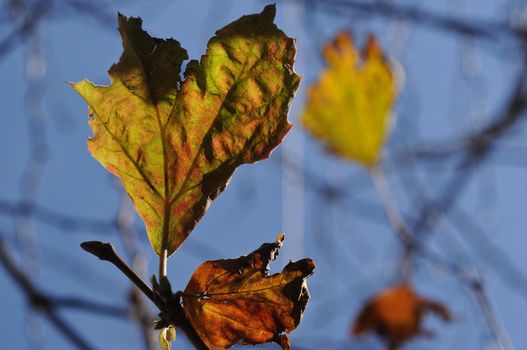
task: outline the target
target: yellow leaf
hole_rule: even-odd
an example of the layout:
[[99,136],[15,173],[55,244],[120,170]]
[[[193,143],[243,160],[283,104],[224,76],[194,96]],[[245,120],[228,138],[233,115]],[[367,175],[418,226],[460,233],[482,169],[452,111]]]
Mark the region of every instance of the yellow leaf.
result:
[[303,124],[313,136],[323,142],[330,152],[345,158],[356,161],[369,168],[373,167],[378,163],[381,151],[389,131],[391,111],[397,94],[397,86],[392,70],[383,57],[381,49],[374,37],[370,36],[362,54],[357,51],[348,32],[342,32],[336,36],[333,42],[326,44],[323,51],[328,66],[321,74],[318,82],[311,86],[308,92],[307,106],[301,118]]

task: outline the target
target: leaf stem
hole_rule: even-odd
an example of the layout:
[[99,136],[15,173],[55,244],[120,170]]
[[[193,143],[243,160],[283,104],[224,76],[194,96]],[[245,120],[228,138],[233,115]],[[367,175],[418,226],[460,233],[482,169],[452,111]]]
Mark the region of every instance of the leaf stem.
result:
[[168,252],[166,248],[162,250],[160,255],[159,256],[159,280],[163,280],[166,276],[167,278],[167,266]]
[[402,274],[405,279],[409,278],[411,270],[411,258],[414,240],[413,234],[401,214],[398,206],[391,191],[389,184],[381,167],[377,166],[370,169],[369,172],[372,181],[383,207],[389,222],[393,229],[395,230],[405,247],[402,259],[401,266]]
[[[168,238],[169,234],[170,214],[170,208],[171,204],[167,190],[165,190],[165,198],[163,218],[162,235],[160,252],[159,257],[159,269],[158,278],[161,284],[167,279],[167,271],[168,249]],[[165,187],[167,187],[168,180],[165,176]]]

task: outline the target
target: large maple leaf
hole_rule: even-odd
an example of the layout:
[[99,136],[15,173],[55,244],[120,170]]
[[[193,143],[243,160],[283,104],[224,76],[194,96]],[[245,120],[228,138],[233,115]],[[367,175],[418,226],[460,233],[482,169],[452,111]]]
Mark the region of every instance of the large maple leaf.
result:
[[329,151],[344,158],[356,161],[369,168],[373,167],[378,163],[384,143],[388,134],[392,109],[397,93],[397,84],[392,67],[387,63],[375,38],[371,35],[362,53],[357,50],[348,32],[341,32],[334,40],[324,46],[323,53],[328,66],[321,74],[319,80],[309,88],[306,108],[300,120],[310,133],[325,144]]
[[275,6],[267,6],[262,13],[243,17],[220,30],[208,43],[206,53],[199,62],[194,60],[187,64],[184,82],[180,77],[181,63],[189,57],[176,40],[151,38],[141,27],[142,19],[119,16],[119,27],[124,51],[118,63],[110,67],[111,86],[97,86],[86,80],[71,85],[88,102],[94,136],[87,142],[91,154],[111,172],[119,177],[146,225],[150,241],[157,254],[171,254],[182,244],[204,213],[212,200],[224,190],[229,179],[239,165],[267,158],[291,127],[287,120],[288,108],[300,80],[293,70],[296,43],[274,25]]
[[235,259],[226,259],[204,262],[193,274],[183,294],[183,303],[185,314],[206,345],[212,349],[226,349],[239,342],[246,344],[258,344],[277,341],[285,350],[291,348],[286,334],[296,328],[300,322],[302,315],[310,296],[307,287],[306,278],[314,272],[315,264],[310,258],[288,263],[279,274],[268,275],[270,262],[278,255],[284,236],[280,235],[275,243],[267,243],[248,255]]

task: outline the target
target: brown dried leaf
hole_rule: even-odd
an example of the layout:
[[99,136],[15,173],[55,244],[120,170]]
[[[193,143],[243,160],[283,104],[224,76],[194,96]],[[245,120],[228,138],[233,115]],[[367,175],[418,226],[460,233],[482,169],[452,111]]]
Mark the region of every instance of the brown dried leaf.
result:
[[290,349],[289,341],[285,333],[289,333],[297,327],[310,296],[305,279],[313,272],[315,265],[311,259],[303,259],[296,262],[289,262],[280,273],[268,275],[270,262],[278,255],[284,236],[280,235],[275,243],[267,243],[248,255],[233,259],[226,259],[204,262],[193,274],[183,294],[183,302],[185,314],[205,344],[212,349],[226,349],[238,343],[247,344],[259,344],[276,341],[283,349]]
[[372,300],[366,303],[355,321],[352,332],[355,337],[365,332],[374,331],[389,344],[390,349],[396,349],[405,342],[416,336],[423,335],[429,335],[432,333],[422,329],[422,319],[424,313],[430,311],[441,317],[444,321],[449,321],[451,316],[448,310],[443,304],[417,295],[409,284],[404,283],[387,289],[374,296]]

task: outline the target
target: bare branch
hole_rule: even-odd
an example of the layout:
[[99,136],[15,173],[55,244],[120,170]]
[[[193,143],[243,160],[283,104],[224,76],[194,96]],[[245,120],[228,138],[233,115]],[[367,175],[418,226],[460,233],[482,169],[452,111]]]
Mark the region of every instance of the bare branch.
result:
[[68,232],[79,231],[83,231],[93,233],[102,233],[115,232],[117,225],[115,221],[111,220],[103,220],[67,215],[39,205],[35,203],[24,201],[14,202],[0,199],[0,215],[12,217],[22,217],[31,218],[42,223]]
[[407,6],[391,2],[379,1],[373,1],[369,2],[361,1],[337,0],[301,0],[307,2],[312,8],[316,8],[329,13],[340,15],[347,15],[351,12],[359,12],[367,15],[393,19],[400,19],[407,20],[422,25],[427,26],[456,34],[466,35],[486,39],[496,40],[505,36],[522,37],[524,32],[520,29],[514,28],[505,23],[463,18],[453,18],[435,13],[430,12],[411,6]]
[[156,305],[161,312],[161,320],[157,322],[156,328],[163,328],[172,325],[181,329],[197,350],[209,350],[185,316],[181,303],[180,297],[177,293],[173,295],[170,288],[170,284],[167,279],[160,287],[154,279],[154,290],[150,289],[141,279],[122,259],[117,253],[112,244],[94,241],[81,243],[81,247],[88,252],[96,256],[100,259],[110,262],[125,274],[143,293],[146,296]]
[[2,39],[0,41],[0,61],[17,45],[24,43],[31,35],[40,22],[52,8],[53,2],[50,0],[41,0],[36,2],[32,9],[27,12],[20,24],[9,33]]
[[0,261],[10,276],[24,293],[31,307],[44,314],[44,315],[61,333],[65,337],[74,345],[79,349],[84,350],[89,350],[93,349],[91,345],[78,334],[67,322],[62,319],[57,312],[55,301],[38,290],[24,273],[18,268],[8,252],[8,249],[0,236]]

